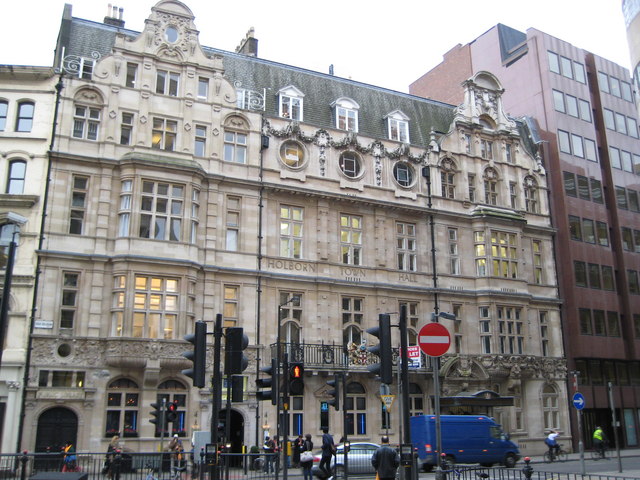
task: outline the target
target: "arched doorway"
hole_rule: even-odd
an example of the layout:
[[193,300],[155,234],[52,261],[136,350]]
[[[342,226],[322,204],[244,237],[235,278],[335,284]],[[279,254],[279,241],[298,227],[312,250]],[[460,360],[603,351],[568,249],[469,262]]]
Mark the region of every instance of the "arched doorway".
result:
[[45,411],[39,416],[36,437],[35,452],[60,452],[67,441],[71,441],[77,450],[79,446],[76,444],[77,436],[78,418],[74,412],[64,407],[55,407]]
[[[227,439],[228,443],[231,443],[231,453],[242,453],[242,450],[244,438],[244,418],[238,411],[231,409],[230,414],[230,420],[229,439]],[[220,411],[219,418],[219,424],[221,427],[221,432],[226,432],[226,409]]]

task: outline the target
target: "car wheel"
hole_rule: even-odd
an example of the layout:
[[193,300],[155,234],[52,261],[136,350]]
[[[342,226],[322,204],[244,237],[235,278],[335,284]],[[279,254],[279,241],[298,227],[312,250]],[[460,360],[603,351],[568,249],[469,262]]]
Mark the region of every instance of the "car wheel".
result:
[[505,467],[510,468],[514,468],[517,462],[516,457],[512,454],[507,454],[505,457],[504,462],[503,462]]

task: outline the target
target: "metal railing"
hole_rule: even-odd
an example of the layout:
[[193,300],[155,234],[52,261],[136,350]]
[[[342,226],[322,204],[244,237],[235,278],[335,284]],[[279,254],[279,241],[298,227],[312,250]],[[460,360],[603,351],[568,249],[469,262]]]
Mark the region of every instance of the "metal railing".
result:
[[[283,343],[281,353],[282,357],[286,352],[289,356],[289,362],[303,362],[306,368],[317,370],[326,370],[330,371],[339,370],[366,370],[366,367],[379,362],[379,357],[367,351],[365,345],[359,345],[352,343],[346,346],[338,344]],[[429,363],[426,356],[422,354],[422,366],[418,371],[430,371]],[[398,348],[392,348],[393,365],[398,365],[400,352]],[[270,344],[271,358],[277,358],[277,344]]]

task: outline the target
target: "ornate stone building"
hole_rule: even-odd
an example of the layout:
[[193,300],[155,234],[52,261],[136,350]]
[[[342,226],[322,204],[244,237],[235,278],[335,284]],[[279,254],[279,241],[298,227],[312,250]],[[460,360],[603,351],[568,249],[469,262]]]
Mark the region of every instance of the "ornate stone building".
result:
[[[3,344],[0,373],[0,452],[18,452],[18,442],[23,426],[22,421],[24,399],[25,367],[28,363],[29,333],[33,315],[34,286],[37,282],[36,250],[41,241],[40,233],[47,167],[47,153],[51,139],[57,80],[52,67],[4,66],[0,67],[0,169],[3,173],[0,200],[0,266],[4,293],[8,278],[8,301],[5,318],[0,312]],[[8,263],[9,245],[13,239],[15,244],[13,268]]]
[[[181,371],[190,365],[180,354],[191,346],[182,340],[200,319],[211,323],[220,312],[225,326],[241,326],[250,339],[243,401],[223,407],[222,422],[230,426],[232,446],[261,444],[265,432],[275,433],[276,413],[270,402],[256,402],[255,379],[260,367],[270,362],[279,330],[288,358],[305,362],[305,391],[291,400],[290,432],[317,435],[324,423],[339,437],[345,430],[352,441],[377,440],[386,429],[397,441],[401,419],[396,401],[390,415],[383,414],[378,384],[365,367],[374,360],[365,348],[380,313],[391,313],[395,326],[401,305],[408,306],[409,345],[417,345],[417,333],[434,311],[452,312],[457,320],[442,320],[452,334],[452,344],[440,367],[443,413],[487,413],[497,418],[527,453],[539,452],[546,427],[568,429],[564,363],[545,171],[536,153],[535,132],[503,112],[501,83],[489,72],[478,72],[463,85],[465,101],[458,107],[260,59],[252,31],[236,53],[200,46],[192,12],[179,1],[163,0],[153,6],[142,33],[126,30],[121,19],[108,18],[101,24],[71,17],[71,6],[65,7],[55,64],[66,72],[51,163],[52,167],[28,388],[23,448],[42,450],[58,439],[74,438],[80,450],[102,451],[110,436],[119,431],[130,449],[141,451],[155,450],[161,431],[149,422],[152,401],[178,401],[178,418],[169,431],[186,437],[211,425],[211,391],[193,388]],[[410,374],[410,414],[433,412],[432,368],[425,357]],[[328,398],[326,382],[336,370],[347,373],[347,425],[342,425],[342,413],[321,408]],[[400,344],[393,329],[395,351]]]

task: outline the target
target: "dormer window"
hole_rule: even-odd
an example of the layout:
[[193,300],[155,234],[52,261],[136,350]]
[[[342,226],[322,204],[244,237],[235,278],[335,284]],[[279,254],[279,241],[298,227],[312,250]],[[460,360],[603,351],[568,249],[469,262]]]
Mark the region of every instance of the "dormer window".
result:
[[387,119],[388,129],[388,139],[398,141],[404,143],[409,143],[409,125],[408,121],[409,119],[405,114],[398,110],[397,110],[384,117]]
[[280,117],[298,121],[303,121],[303,100],[304,94],[295,87],[290,86],[283,89],[278,92],[279,98],[279,115]]
[[337,129],[356,132],[358,131],[358,115],[359,105],[353,100],[344,97],[335,101],[331,106],[335,108],[336,127]]

